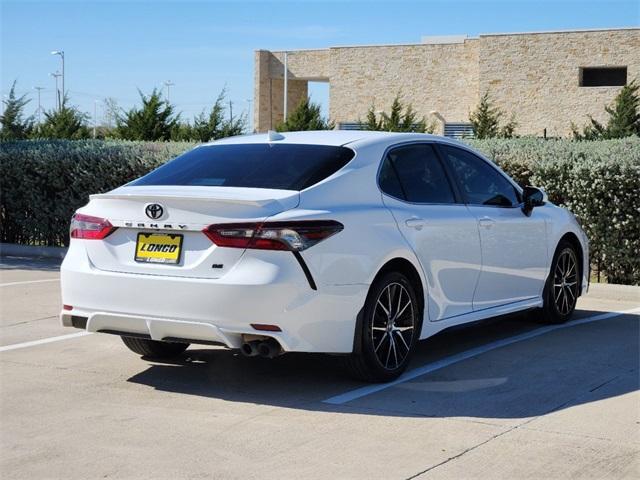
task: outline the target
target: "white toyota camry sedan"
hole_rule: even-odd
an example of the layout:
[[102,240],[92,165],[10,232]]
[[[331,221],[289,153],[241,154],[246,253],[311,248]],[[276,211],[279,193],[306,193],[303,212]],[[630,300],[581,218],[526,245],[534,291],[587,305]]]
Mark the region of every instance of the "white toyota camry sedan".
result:
[[573,313],[577,299],[588,287],[588,241],[571,212],[550,203],[542,191],[531,186],[523,189],[489,160],[460,142],[431,135],[349,131],[321,131],[239,136],[199,146],[142,177],[108,193],[94,195],[71,219],[70,246],[61,268],[63,307],[60,319],[65,326],[118,335],[133,352],[151,358],[176,356],[191,344],[222,345],[250,356],[272,357],[289,352],[319,352],[344,355],[349,371],[367,381],[388,381],[403,373],[419,340],[453,326],[528,309],[540,309],[540,317],[549,322],[565,322]]

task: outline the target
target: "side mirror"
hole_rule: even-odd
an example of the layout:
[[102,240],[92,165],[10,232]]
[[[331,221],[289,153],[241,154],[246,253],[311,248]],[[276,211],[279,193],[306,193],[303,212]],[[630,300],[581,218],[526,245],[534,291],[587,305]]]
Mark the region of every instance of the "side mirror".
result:
[[538,207],[544,205],[548,201],[546,193],[542,190],[538,188],[530,186],[526,186],[523,191],[523,204],[522,209],[524,214],[528,216],[530,215],[534,207]]

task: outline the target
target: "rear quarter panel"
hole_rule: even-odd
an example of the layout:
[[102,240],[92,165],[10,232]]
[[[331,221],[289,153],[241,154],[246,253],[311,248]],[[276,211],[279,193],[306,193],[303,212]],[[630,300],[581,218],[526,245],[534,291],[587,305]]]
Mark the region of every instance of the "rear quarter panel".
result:
[[301,192],[299,207],[269,218],[269,220],[326,219],[338,221],[344,225],[343,231],[301,253],[319,287],[342,285],[370,285],[381,268],[389,261],[395,258],[404,258],[412,264],[421,278],[423,291],[427,296],[427,289],[423,272],[416,256],[399,230],[392,214],[384,204],[376,180],[379,163],[387,145],[376,145],[358,150],[356,156],[346,167],[330,177],[310,188]]

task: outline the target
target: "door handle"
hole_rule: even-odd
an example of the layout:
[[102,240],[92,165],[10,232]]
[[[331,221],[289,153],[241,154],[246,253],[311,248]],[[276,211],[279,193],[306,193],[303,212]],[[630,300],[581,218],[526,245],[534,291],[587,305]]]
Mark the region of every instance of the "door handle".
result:
[[496,221],[488,217],[484,217],[480,219],[479,220],[479,224],[481,227],[488,228],[492,228]]
[[422,229],[426,224],[426,220],[419,218],[410,218],[405,221],[406,226],[410,228],[414,228],[418,230]]

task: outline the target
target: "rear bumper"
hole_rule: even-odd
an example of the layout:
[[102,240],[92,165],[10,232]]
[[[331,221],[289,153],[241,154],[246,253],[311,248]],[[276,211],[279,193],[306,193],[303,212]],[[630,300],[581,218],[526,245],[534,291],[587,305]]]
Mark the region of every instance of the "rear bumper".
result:
[[[356,316],[364,303],[368,285],[353,285],[328,286],[318,283],[318,290],[312,290],[295,257],[288,252],[253,251],[243,257],[233,269],[220,279],[206,279],[133,274],[103,271],[92,266],[83,248],[79,245],[70,249],[61,267],[62,296],[64,304],[73,306],[72,310],[61,311],[61,320],[64,326],[73,326],[72,316],[87,318],[86,330],[94,332],[107,331],[141,335],[155,340],[188,339],[205,343],[219,343],[231,348],[240,348],[243,335],[260,335],[274,337],[285,351],[337,353],[352,352]],[[278,325],[282,332],[259,331],[251,327],[252,323]]]

